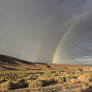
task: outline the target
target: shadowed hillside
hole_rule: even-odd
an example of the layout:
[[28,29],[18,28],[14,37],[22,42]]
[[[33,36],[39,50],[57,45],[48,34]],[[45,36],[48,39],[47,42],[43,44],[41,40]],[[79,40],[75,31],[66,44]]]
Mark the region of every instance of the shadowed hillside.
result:
[[36,63],[30,62],[23,60],[12,57],[4,55],[1,55],[0,53],[0,70],[8,70],[6,69],[11,70],[22,70],[35,69],[35,68],[38,69],[43,68],[47,68],[47,64],[41,63]]

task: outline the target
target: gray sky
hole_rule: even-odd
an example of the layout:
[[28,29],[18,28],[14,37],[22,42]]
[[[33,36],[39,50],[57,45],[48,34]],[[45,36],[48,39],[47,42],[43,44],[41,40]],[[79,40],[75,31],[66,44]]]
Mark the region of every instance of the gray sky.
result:
[[61,45],[60,50],[58,53],[58,60],[54,62],[58,63],[85,64],[91,64],[92,54],[92,16],[92,0],[0,0],[0,53],[3,54],[16,57],[19,58],[34,62],[37,61],[41,62],[50,63],[58,43],[66,32],[66,28],[72,23],[77,21],[77,24],[70,30],[72,30],[66,38],[63,45]]

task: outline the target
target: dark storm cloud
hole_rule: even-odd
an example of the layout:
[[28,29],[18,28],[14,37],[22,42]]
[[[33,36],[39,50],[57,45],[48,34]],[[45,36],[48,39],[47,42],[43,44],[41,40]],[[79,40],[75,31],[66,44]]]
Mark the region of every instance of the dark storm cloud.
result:
[[[92,13],[90,13],[90,14],[86,16],[86,17],[80,20],[77,24],[75,28],[73,28],[70,34],[66,39],[65,44],[64,42],[64,46],[61,50],[61,53],[63,48],[64,54],[62,56],[63,59],[67,59],[66,62],[66,63],[68,62],[69,64],[69,62],[73,64],[76,64],[76,60],[78,65],[79,64],[85,63],[85,64],[87,63],[87,59],[88,59],[88,63],[91,64],[92,62],[91,63],[91,58],[86,57],[85,59],[84,56],[88,56],[92,57],[92,24],[91,26],[92,22]],[[81,62],[77,62],[79,61],[81,61]]]
[[[52,16],[52,25],[50,25],[49,31],[44,39],[45,39],[44,41],[43,48],[41,49],[39,57],[41,58],[44,57],[50,57],[48,56],[52,57],[55,50],[59,42],[66,31],[67,30],[65,30],[68,25],[72,23],[72,21],[77,20],[79,17],[80,19],[80,17],[84,10],[84,6],[86,2],[83,0],[79,1],[81,0],[78,0],[76,3],[76,0],[73,1],[71,0],[70,1],[66,0],[67,1],[61,0],[63,1],[59,4],[58,5],[56,10],[58,11],[54,12],[54,16]],[[51,61],[52,58],[51,57],[49,61]],[[82,3],[82,7],[81,5]]]
[[12,56],[18,57],[30,60],[32,57],[33,59],[36,52],[36,47],[37,49],[40,43],[42,38],[43,40],[43,36],[48,32],[48,29],[52,22],[51,23],[52,19],[51,18],[57,5],[57,4],[56,0],[53,0],[53,2],[48,0],[25,0],[0,0],[0,53],[6,54]]
[[[81,25],[77,25],[75,31],[76,32],[72,32],[72,37],[68,37],[70,38],[67,40],[65,40],[65,44],[64,49],[62,45],[61,50],[63,49],[64,54],[61,56],[64,57],[67,59],[72,57],[79,58],[78,55],[91,55],[91,28],[92,30],[90,23],[91,25],[91,18],[92,18],[90,13],[92,9],[92,0],[0,0],[0,53],[3,54],[8,54],[6,55],[17,57],[28,60],[30,61],[31,59],[34,63],[34,60],[38,60],[41,62],[50,62],[52,58],[54,52],[58,43],[66,31],[65,29],[73,22],[77,21],[75,20],[80,20],[79,23]],[[90,16],[90,18],[86,17],[85,16],[89,14]],[[84,18],[81,23],[81,17],[83,17]],[[82,37],[81,35],[82,33]]]

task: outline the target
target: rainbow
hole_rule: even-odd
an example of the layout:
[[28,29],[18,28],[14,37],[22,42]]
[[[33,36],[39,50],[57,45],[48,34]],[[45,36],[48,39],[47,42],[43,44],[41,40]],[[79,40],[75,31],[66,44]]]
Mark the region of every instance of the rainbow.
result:
[[[66,28],[66,31],[62,37],[61,38],[58,44],[57,45],[53,55],[52,58],[51,62],[52,64],[55,63],[56,58],[61,46],[64,41],[64,40],[69,34],[72,30],[73,28],[77,23],[77,21],[76,21],[72,23]],[[38,47],[34,56],[34,61],[37,61],[39,57],[39,55],[42,45],[42,40],[41,43]]]
[[[64,41],[71,32],[75,30],[72,29],[79,23],[79,21],[81,18],[86,16],[87,15],[89,14],[81,14],[80,18],[79,19],[75,19],[75,20],[70,22],[72,23],[68,25],[66,29],[65,27],[65,32],[63,36],[61,38],[57,45],[53,55],[52,54],[52,58],[51,62],[52,64],[55,63],[57,62],[55,62],[58,55],[58,53],[62,44],[63,42],[64,44]],[[35,60],[38,60],[40,51],[41,49],[41,45],[40,45],[37,50],[35,56]],[[41,43],[42,45],[42,42]]]
[[76,25],[78,21],[71,23],[67,28],[65,33],[64,34],[61,38],[58,44],[57,45],[52,58],[51,62],[52,64],[55,63],[56,58],[57,56],[58,51],[59,52],[61,46],[64,41],[64,39],[68,36],[71,31],[72,31],[73,27],[75,27],[75,25]]

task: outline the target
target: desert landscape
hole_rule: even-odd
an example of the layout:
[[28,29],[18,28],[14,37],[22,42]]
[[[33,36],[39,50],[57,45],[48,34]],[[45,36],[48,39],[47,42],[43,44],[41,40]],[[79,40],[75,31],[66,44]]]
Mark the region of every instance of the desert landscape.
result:
[[2,55],[0,55],[0,88],[0,92],[92,92],[92,87],[91,89],[92,83],[92,67],[90,66],[80,66],[76,65],[62,64],[52,64],[38,63],[34,63],[25,61],[8,56]]
[[92,92],[92,0],[0,0],[0,92]]

